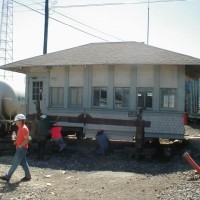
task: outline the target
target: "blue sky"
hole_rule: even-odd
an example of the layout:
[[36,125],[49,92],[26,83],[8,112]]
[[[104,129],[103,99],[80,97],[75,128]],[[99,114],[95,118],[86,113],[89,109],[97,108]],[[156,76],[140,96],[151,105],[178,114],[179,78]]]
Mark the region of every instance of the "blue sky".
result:
[[[126,41],[147,42],[147,12],[148,4],[142,2],[147,2],[148,0],[81,0],[60,0],[54,5],[55,0],[49,0],[51,8],[50,17],[54,18],[78,28],[109,41],[115,42],[119,40],[93,30],[68,19],[54,12],[54,10],[104,32]],[[150,0],[150,12],[149,19],[150,19],[149,40],[150,45],[200,58],[200,0],[193,0],[166,2],[151,3],[157,0]],[[44,16],[32,11],[25,7],[14,3],[14,27],[13,31],[14,43],[14,61],[20,60],[42,54],[43,46]],[[89,43],[98,42],[103,42],[103,40],[91,36],[54,21],[50,19],[49,24],[48,52],[53,52]],[[64,6],[97,3],[109,3],[125,2],[138,3],[140,4],[133,4],[117,6],[82,7],[60,8],[60,6]],[[42,5],[44,5],[44,0],[15,0],[43,13],[44,9]],[[41,5],[35,4],[35,2],[43,4]],[[53,5],[58,7],[53,9]],[[2,0],[0,2],[2,5]]]

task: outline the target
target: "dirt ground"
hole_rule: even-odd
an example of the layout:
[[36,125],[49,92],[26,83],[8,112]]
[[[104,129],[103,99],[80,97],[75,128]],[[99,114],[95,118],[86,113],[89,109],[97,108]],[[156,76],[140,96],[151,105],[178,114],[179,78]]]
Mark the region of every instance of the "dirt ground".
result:
[[[176,144],[171,146],[172,152],[172,156],[168,156],[154,157],[150,160],[143,158],[136,159],[124,150],[133,146],[131,143],[124,142],[118,143],[112,143],[113,151],[107,155],[96,157],[91,152],[95,147],[95,141],[86,140],[69,142],[66,150],[61,153],[54,153],[44,161],[38,161],[35,157],[34,153],[28,154],[28,162],[30,166],[32,176],[32,180],[28,182],[21,182],[20,179],[24,176],[21,168],[19,167],[8,184],[0,179],[0,199],[11,200],[20,199],[55,200],[92,200],[96,199],[109,200],[123,199],[121,200],[138,200],[171,199],[190,199],[194,200],[200,198],[200,181],[199,177],[192,168],[182,157],[184,151],[190,151],[195,158],[196,162],[200,164],[200,158],[198,152],[192,150],[190,146],[181,144]],[[11,165],[13,156],[0,156],[0,175],[4,175]],[[199,131],[198,127],[195,133]]]

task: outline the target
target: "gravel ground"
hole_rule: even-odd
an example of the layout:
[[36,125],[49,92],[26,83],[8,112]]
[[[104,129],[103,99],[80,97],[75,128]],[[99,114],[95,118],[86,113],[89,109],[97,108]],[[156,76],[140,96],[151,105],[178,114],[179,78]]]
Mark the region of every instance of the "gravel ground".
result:
[[200,137],[200,125],[198,124],[188,124],[190,125],[185,125],[185,129],[186,135],[185,133],[186,136],[195,137]]
[[[44,161],[37,161],[34,154],[28,155],[28,159],[33,179],[29,182],[19,182],[23,175],[23,170],[19,167],[8,184],[0,179],[0,199],[11,200],[20,199],[55,200],[92,200],[97,199],[114,200],[118,199],[127,200],[168,200],[200,200],[200,177],[186,161],[182,157],[183,153],[189,150],[195,161],[200,165],[200,154],[191,150],[190,146],[179,144],[172,145],[173,152],[171,157],[164,156],[156,157],[150,161],[143,159],[136,159],[132,158],[124,151],[122,151],[124,147],[129,147],[129,143],[123,143],[114,147],[119,151],[115,151],[106,156],[95,157],[90,152],[94,146],[93,142],[84,141],[68,145],[68,147],[63,153],[55,153],[48,159]],[[2,175],[9,169],[13,156],[2,156],[0,159],[0,175]],[[191,136],[199,136],[199,129],[187,125],[188,134]]]

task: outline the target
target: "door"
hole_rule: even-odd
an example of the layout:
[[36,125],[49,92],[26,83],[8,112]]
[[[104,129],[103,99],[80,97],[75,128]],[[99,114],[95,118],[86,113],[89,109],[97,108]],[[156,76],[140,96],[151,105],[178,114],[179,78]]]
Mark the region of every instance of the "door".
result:
[[[42,113],[46,113],[47,107],[48,106],[47,101],[47,87],[46,80],[45,78],[41,78],[39,79],[34,79],[30,80],[29,97],[29,114],[32,114],[37,113],[38,108],[41,108],[40,109],[41,114]],[[39,103],[39,107],[38,107],[38,103]]]

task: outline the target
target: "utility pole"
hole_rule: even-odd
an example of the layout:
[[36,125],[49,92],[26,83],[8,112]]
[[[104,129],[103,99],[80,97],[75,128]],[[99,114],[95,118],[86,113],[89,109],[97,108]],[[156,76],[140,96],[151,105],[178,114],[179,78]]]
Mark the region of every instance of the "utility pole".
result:
[[44,41],[43,50],[43,54],[47,54],[47,50],[48,36],[48,28],[49,14],[49,0],[45,0],[45,16],[44,31]]
[[148,10],[147,23],[147,46],[149,43],[149,0],[148,1]]

